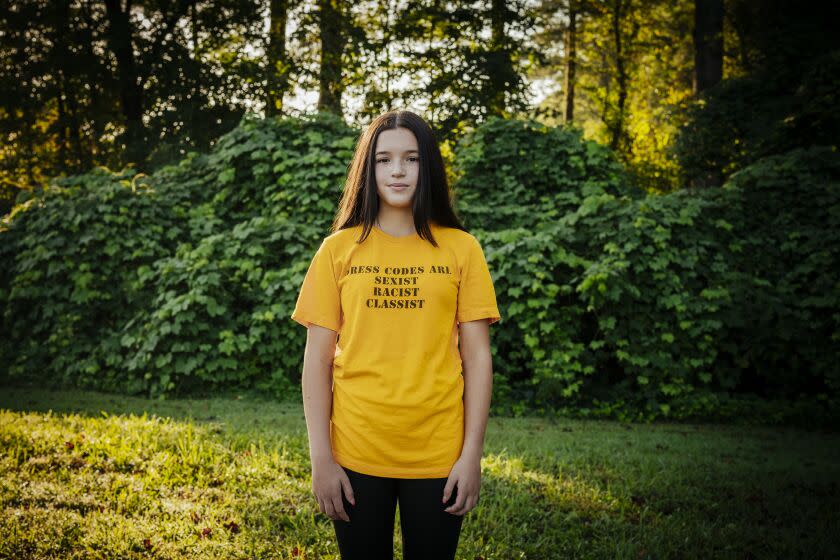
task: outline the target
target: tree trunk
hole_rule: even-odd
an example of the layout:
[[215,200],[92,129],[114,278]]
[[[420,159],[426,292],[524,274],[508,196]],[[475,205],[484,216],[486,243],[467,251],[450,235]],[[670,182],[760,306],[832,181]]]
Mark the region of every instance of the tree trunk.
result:
[[67,105],[69,116],[69,128],[71,145],[75,153],[74,171],[81,172],[90,168],[90,155],[85,153],[81,137],[79,111],[79,104],[73,88],[68,88],[67,93]]
[[343,30],[343,11],[342,6],[343,0],[318,0],[319,12],[319,21],[321,44],[321,60],[319,77],[320,87],[317,110],[331,112],[337,115],[342,116],[341,99],[343,86],[342,81],[342,59],[344,35]]
[[130,20],[131,0],[125,0],[125,9],[121,5],[121,0],[104,0],[109,25],[107,31],[108,43],[117,60],[118,76],[118,85],[120,92],[121,107],[126,126],[124,159],[129,163],[135,164],[138,170],[145,170],[149,147],[146,128],[142,120],[145,108],[144,87],[152,67],[159,57],[165,38],[170,35],[176,24],[196,0],[179,0],[177,4],[166,17],[147,55],[148,64],[142,73],[139,71],[133,48],[133,32]]
[[612,124],[610,147],[617,151],[620,149],[623,133],[626,99],[628,95],[627,88],[627,84],[628,78],[625,65],[621,28],[622,12],[623,4],[622,0],[615,0],[612,16],[612,29],[615,46],[616,66],[616,79],[618,99],[617,101],[616,116]]
[[[59,139],[59,159],[61,168],[76,172],[81,171],[85,163],[81,142],[78,103],[73,86],[73,74],[67,75],[63,69],[58,68],[58,86],[57,99]],[[56,33],[54,39],[58,56],[63,57],[68,56],[69,50],[66,44],[66,30],[72,27],[69,1],[64,0],[55,3],[56,15]]]
[[[84,168],[89,169],[93,164],[94,159],[102,151],[99,144],[99,140],[102,136],[105,128],[104,120],[98,117],[98,110],[100,102],[100,91],[101,85],[96,83],[90,83],[90,88],[85,113],[89,115],[88,120],[91,132],[87,136],[87,149],[82,151],[85,156]],[[94,42],[93,31],[95,25],[89,4],[85,1],[81,6],[81,11],[85,25],[80,26],[80,35],[83,39],[84,49],[89,60],[99,60],[93,49]],[[97,72],[101,71],[98,66]]]
[[[695,0],[695,27],[693,31],[695,63],[693,78],[693,94],[697,96],[721,81],[723,65],[723,23],[724,9],[723,0]],[[689,180],[689,187],[696,189],[720,186],[722,182],[722,174],[720,169],[712,169],[707,172]]]
[[148,151],[145,127],[142,120],[144,104],[143,91],[138,74],[136,62],[133,50],[132,30],[129,18],[132,0],[127,0],[125,10],[120,6],[120,0],[105,0],[105,4],[109,23],[108,40],[110,47],[116,58],[121,107],[126,126],[125,139],[125,158],[128,163],[133,163],[140,168],[144,166]]
[[569,21],[565,35],[564,79],[563,83],[564,101],[564,122],[569,123],[573,121],[574,113],[574,95],[576,60],[576,49],[577,29],[576,29],[578,10],[575,0],[569,0]]
[[488,72],[493,94],[488,99],[488,115],[504,116],[506,108],[505,93],[513,84],[501,82],[510,75],[507,66],[507,55],[505,47],[506,43],[505,30],[504,26],[507,12],[506,0],[491,0],[491,36],[489,58],[491,65]]
[[288,0],[270,0],[270,23],[267,53],[268,57],[267,61],[266,117],[281,115],[283,111],[284,94],[288,91],[290,64],[289,58],[286,48],[286,31],[288,16]]
[[722,80],[723,60],[723,25],[724,7],[723,0],[695,0],[695,26],[693,35],[694,43],[695,66],[693,80],[693,91],[696,95],[714,86]]
[[58,89],[56,93],[57,109],[57,113],[56,126],[58,134],[58,167],[65,170],[67,167],[67,149],[66,120],[66,113],[63,99],[65,90],[65,80],[63,71],[59,70],[58,75]]

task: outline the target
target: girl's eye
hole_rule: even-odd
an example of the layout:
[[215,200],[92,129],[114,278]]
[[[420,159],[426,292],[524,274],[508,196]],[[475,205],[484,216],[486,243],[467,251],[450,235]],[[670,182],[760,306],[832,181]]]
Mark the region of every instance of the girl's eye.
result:
[[[386,161],[388,161],[389,158],[385,158],[381,159],[377,159],[376,162],[377,163],[382,163]],[[414,161],[419,161],[419,157],[415,157],[413,156],[408,159]]]

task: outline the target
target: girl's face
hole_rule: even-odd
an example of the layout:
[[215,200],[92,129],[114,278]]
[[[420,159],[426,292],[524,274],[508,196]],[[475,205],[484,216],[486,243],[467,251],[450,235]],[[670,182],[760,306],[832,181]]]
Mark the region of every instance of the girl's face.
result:
[[375,176],[380,202],[398,208],[410,208],[416,188],[419,175],[419,154],[417,141],[413,133],[409,129],[401,128],[385,130],[379,134],[375,149]]

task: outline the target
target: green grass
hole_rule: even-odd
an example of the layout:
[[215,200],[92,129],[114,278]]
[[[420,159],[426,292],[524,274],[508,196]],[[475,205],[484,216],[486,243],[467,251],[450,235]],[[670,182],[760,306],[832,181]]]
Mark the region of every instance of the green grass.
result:
[[[157,401],[86,392],[1,388],[0,393],[0,558],[339,558],[330,519],[319,512],[311,490],[305,421],[301,404],[282,404],[246,396],[195,400]],[[684,424],[630,425],[601,421],[490,418],[487,431],[480,505],[464,518],[458,559],[651,558],[829,558],[840,554],[831,537],[840,533],[838,435],[777,428]],[[402,558],[398,519],[395,532],[395,558]]]

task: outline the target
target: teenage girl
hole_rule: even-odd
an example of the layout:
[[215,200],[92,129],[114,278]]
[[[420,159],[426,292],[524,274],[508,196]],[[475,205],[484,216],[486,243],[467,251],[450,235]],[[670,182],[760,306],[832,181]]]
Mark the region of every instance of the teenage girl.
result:
[[291,317],[308,329],[304,357],[302,389],[310,448],[313,491],[321,511],[332,519],[342,560],[392,560],[395,511],[399,502],[404,560],[454,558],[464,515],[479,502],[480,464],[492,386],[489,325],[500,320],[491,276],[479,241],[467,231],[453,211],[441,153],[429,125],[412,111],[392,111],[376,117],[359,138],[331,231],[312,258]]

